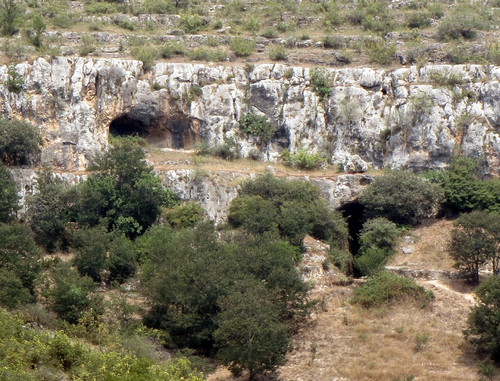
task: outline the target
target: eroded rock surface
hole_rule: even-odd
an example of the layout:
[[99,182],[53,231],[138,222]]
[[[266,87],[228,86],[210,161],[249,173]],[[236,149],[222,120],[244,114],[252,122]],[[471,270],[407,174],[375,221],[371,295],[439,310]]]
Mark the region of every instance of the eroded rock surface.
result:
[[[326,69],[331,85],[331,93],[323,100],[311,88],[311,69],[277,64],[263,64],[252,67],[225,66],[206,64],[158,63],[145,74],[141,62],[132,60],[76,58],[58,57],[49,61],[40,57],[31,64],[21,63],[14,68],[24,80],[24,89],[18,92],[9,91],[10,76],[6,66],[0,67],[0,110],[5,115],[25,118],[41,128],[45,139],[42,160],[64,170],[82,170],[100,152],[106,149],[110,125],[119,118],[143,127],[144,134],[156,145],[190,148],[202,139],[217,145],[233,138],[239,143],[243,156],[257,148],[264,149],[266,160],[275,161],[285,147],[294,152],[303,149],[324,154],[333,162],[349,172],[363,171],[371,167],[405,167],[413,169],[438,168],[446,166],[455,155],[462,154],[486,158],[490,173],[498,173],[500,166],[500,67],[473,65],[411,67],[392,70],[361,68]],[[259,140],[240,134],[239,121],[248,111],[266,115],[279,129],[278,134],[267,147],[259,146]]]

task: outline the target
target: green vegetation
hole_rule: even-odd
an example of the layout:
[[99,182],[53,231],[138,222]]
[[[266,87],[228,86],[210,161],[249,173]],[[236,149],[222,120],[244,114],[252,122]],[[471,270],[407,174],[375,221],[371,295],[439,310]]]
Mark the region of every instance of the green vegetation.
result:
[[231,50],[234,52],[237,57],[245,57],[250,56],[253,52],[255,48],[255,41],[253,40],[243,38],[239,37],[236,37],[231,40],[230,45]]
[[276,134],[277,130],[276,126],[268,120],[266,116],[253,113],[246,113],[239,121],[241,131],[248,135],[253,136],[257,138],[261,144],[267,144],[272,138]]
[[159,364],[148,358],[140,358],[124,348],[111,345],[103,350],[81,340],[75,339],[60,331],[48,331],[32,327],[30,321],[26,321],[21,317],[0,308],[0,358],[2,362],[0,369],[0,379],[7,380],[22,380],[33,381],[43,379],[119,380],[130,381],[140,380],[161,381],[177,381],[182,379],[188,381],[203,381],[202,376],[194,370],[190,362],[184,358]]
[[479,273],[480,267],[489,262],[494,275],[500,271],[500,213],[488,213],[484,211],[475,211],[467,214],[463,214],[456,220],[454,229],[452,230],[451,239],[448,250],[451,256],[456,262],[456,267],[465,271],[474,284],[479,284]]
[[17,185],[13,179],[8,169],[0,161],[0,222],[7,222],[14,218],[14,213],[20,208],[18,203],[19,199],[17,192]]
[[318,69],[315,68],[310,70],[311,84],[312,90],[319,96],[321,100],[325,99],[327,97],[331,94],[332,89],[331,84],[331,79],[329,74],[327,70],[322,68]]
[[[491,356],[493,360],[498,361],[500,358],[500,333],[498,328],[500,319],[500,276],[496,275],[485,280],[476,290],[476,295],[478,299],[478,304],[471,309],[468,319],[468,327],[465,333],[472,341],[478,344],[479,348],[487,351]],[[492,373],[490,368],[489,373]]]
[[26,165],[37,161],[40,150],[40,146],[42,143],[42,139],[39,130],[29,123],[15,119],[7,119],[0,117],[0,160],[7,165]]
[[257,234],[274,231],[294,245],[301,246],[304,235],[309,234],[319,239],[336,241],[338,245],[342,245],[346,238],[346,230],[345,223],[339,214],[330,210],[325,201],[320,195],[319,189],[310,183],[296,180],[288,181],[274,177],[269,174],[264,174],[243,184],[238,197],[232,201],[229,212],[229,222],[235,227],[241,227],[250,232]]
[[383,176],[377,177],[372,184],[364,190],[360,198],[360,202],[366,207],[366,213],[369,218],[380,217],[384,217],[396,223],[405,224],[416,224],[424,218],[431,216],[437,212],[442,198],[442,192],[440,187],[424,178],[408,172],[400,171],[390,171]]
[[225,160],[233,160],[237,159],[241,157],[240,148],[239,144],[233,139],[227,139],[224,143],[216,145],[212,145],[206,141],[202,141],[201,143],[196,146],[196,151],[197,155],[208,155],[212,156],[219,157]]
[[288,150],[284,150],[281,156],[282,159],[285,164],[291,167],[308,170],[318,169],[319,168],[326,164],[326,160],[322,154],[318,153],[310,153],[305,150],[300,150],[296,153],[292,153]]
[[372,275],[377,272],[382,270],[390,258],[394,253],[394,249],[398,239],[400,232],[397,225],[383,217],[379,217],[365,222],[359,236],[359,241],[361,245],[359,252],[361,253],[355,260],[355,267],[359,270],[362,275]]
[[407,278],[388,272],[380,272],[371,278],[363,285],[355,289],[352,303],[361,305],[366,308],[370,308],[379,307],[388,304],[402,302],[411,302],[423,307],[427,306],[434,297],[432,293],[421,286],[417,285],[413,279]]

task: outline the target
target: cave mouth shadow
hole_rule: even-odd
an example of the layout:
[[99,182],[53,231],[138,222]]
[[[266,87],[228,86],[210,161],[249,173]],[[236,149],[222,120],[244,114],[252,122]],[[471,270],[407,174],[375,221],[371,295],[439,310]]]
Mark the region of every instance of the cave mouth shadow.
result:
[[145,139],[151,145],[157,148],[186,149],[189,150],[194,148],[197,143],[201,142],[202,138],[200,134],[202,123],[198,119],[189,117],[181,113],[167,114],[163,114],[154,117],[138,115],[138,117],[131,112],[122,114],[112,120],[109,126],[109,135],[122,137],[129,136],[137,136]]
[[338,209],[347,222],[349,237],[348,239],[349,251],[353,256],[357,256],[359,252],[360,248],[359,235],[365,222],[364,209],[363,205],[357,201],[353,201],[344,204]]

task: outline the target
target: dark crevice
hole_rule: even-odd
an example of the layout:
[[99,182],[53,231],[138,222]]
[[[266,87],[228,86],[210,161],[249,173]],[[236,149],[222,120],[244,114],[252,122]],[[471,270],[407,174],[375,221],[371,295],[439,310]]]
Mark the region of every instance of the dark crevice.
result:
[[352,255],[356,257],[359,252],[360,246],[359,239],[359,235],[363,226],[364,220],[364,209],[362,205],[358,202],[354,201],[355,202],[350,202],[343,205],[339,209],[343,216],[346,220],[348,225],[349,239],[349,250]]

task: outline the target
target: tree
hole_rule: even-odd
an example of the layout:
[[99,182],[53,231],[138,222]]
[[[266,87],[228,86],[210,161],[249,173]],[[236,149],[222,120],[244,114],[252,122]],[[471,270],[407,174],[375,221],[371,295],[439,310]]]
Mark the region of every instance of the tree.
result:
[[29,123],[15,119],[6,119],[0,116],[0,159],[7,165],[24,165],[29,164],[36,160],[39,153],[42,140],[39,130]]
[[401,171],[391,171],[386,174],[375,179],[373,183],[366,187],[359,199],[365,208],[368,218],[384,217],[396,223],[407,224],[415,224],[423,219],[436,214],[438,210],[442,197],[442,192],[439,186],[430,182],[426,179],[409,172]]
[[280,319],[280,311],[273,302],[273,296],[260,280],[250,278],[241,280],[233,285],[227,296],[221,298],[218,303],[221,310],[217,316],[218,327],[214,334],[216,344],[219,348],[217,356],[235,375],[239,375],[243,369],[249,369],[249,379],[254,380],[257,374],[272,370],[285,362],[285,355],[289,347],[288,327]]
[[59,179],[54,176],[51,170],[47,168],[43,168],[38,174],[37,183],[37,193],[27,200],[28,209],[28,218],[29,224],[33,231],[37,242],[51,252],[55,251],[59,247],[66,248],[68,239],[66,229],[67,224],[71,219],[73,208],[77,198],[71,189],[70,189]]
[[7,168],[0,162],[0,222],[6,222],[10,221],[13,217],[14,213],[20,208],[18,203],[19,199],[17,192],[17,185],[13,179],[11,174]]
[[147,165],[143,149],[128,139],[116,143],[107,153],[100,158],[94,168],[96,174],[84,183],[79,186],[79,202],[76,208],[76,221],[88,226],[94,226],[102,221],[108,224],[108,230],[116,230],[126,234],[129,238],[134,238],[143,233],[155,222],[161,211],[162,206],[172,207],[177,204],[178,198],[172,190],[163,187],[159,178],[152,173],[152,168]]
[[32,233],[28,227],[18,224],[0,224],[0,269],[3,275],[2,277],[4,286],[9,289],[2,288],[1,303],[10,307],[22,303],[35,300],[35,281],[41,270],[41,252],[35,243]]
[[345,242],[347,233],[346,225],[340,214],[332,210],[321,196],[319,188],[313,184],[305,181],[280,179],[270,174],[264,174],[244,183],[237,198],[232,201],[229,212],[229,222],[235,227],[241,227],[252,233],[259,234],[277,230],[281,236],[294,245],[300,246],[306,234],[310,234],[319,239]]
[[498,226],[498,214],[492,214],[482,211],[477,211],[462,215],[455,221],[455,226],[451,233],[451,240],[449,244],[448,250],[451,256],[456,262],[456,267],[469,273],[471,280],[474,284],[479,284],[479,271],[481,266],[492,260],[495,271],[498,271],[498,247],[499,243],[498,238],[490,231],[490,226],[496,230]]
[[471,336],[476,343],[482,348],[487,350],[495,360],[500,360],[500,276],[496,275],[485,280],[476,290],[476,295],[478,299],[478,304],[471,309],[468,319],[468,327],[465,332],[466,336]]
[[102,298],[90,294],[94,287],[94,283],[90,277],[82,277],[67,264],[63,263],[52,270],[50,284],[48,292],[48,296],[51,309],[59,315],[64,320],[75,325],[87,310],[97,314],[102,313]]

